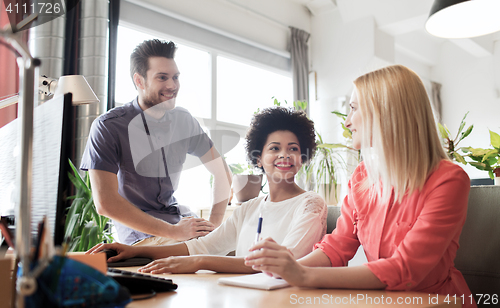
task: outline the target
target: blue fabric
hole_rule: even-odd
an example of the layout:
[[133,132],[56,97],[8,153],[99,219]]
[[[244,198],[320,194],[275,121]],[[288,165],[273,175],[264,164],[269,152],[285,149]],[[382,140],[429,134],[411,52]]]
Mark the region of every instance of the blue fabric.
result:
[[[214,144],[204,132],[199,124],[186,109],[179,107],[167,111],[161,119],[157,120],[142,112],[136,99],[131,102],[120,107],[115,108],[100,116],[93,122],[80,167],[83,170],[93,169],[107,171],[117,174],[119,189],[119,194],[144,212],[173,224],[177,223],[182,216],[193,215],[187,207],[178,205],[173,193],[178,188],[180,173],[186,160],[187,153],[201,158]],[[114,220],[118,235],[119,241],[128,244],[152,236],[131,229]]]

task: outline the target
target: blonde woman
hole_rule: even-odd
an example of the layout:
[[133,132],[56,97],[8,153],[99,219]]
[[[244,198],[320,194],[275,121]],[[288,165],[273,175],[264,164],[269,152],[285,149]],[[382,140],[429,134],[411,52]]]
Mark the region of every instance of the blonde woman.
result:
[[[252,253],[246,257],[246,266],[284,278],[291,284],[303,287],[326,288],[406,290],[447,295],[465,298],[464,307],[476,307],[464,278],[454,265],[459,238],[466,216],[470,180],[462,168],[449,161],[440,143],[430,104],[424,87],[419,77],[412,70],[400,65],[387,67],[364,75],[354,81],[355,88],[350,101],[351,110],[346,120],[346,126],[352,131],[354,147],[362,151],[363,161],[357,168],[349,181],[348,194],[343,203],[341,216],[338,220],[336,229],[317,244],[313,252],[296,261],[286,248],[278,245],[270,238],[258,243],[251,248]],[[368,262],[362,266],[346,267],[347,263],[354,255],[359,245],[363,245]]]

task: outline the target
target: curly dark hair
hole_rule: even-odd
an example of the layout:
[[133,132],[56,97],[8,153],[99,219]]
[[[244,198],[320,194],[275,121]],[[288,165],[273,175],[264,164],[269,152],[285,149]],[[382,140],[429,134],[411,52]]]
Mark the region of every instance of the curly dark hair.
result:
[[247,160],[255,167],[257,167],[257,161],[261,154],[268,136],[270,134],[276,131],[289,131],[295,134],[300,144],[301,155],[303,163],[307,163],[314,155],[316,148],[314,122],[308,118],[304,111],[300,111],[290,108],[276,106],[263,109],[258,113],[253,116],[250,126],[245,138],[246,142],[245,148],[247,155]]

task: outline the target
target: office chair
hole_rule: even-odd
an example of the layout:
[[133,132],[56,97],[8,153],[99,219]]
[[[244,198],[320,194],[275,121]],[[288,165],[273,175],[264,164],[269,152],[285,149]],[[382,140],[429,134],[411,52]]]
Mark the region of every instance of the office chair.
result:
[[332,232],[336,227],[336,224],[337,220],[341,214],[341,206],[328,206],[327,223],[327,229],[326,233],[328,234]]
[[[479,307],[492,307],[492,294],[499,296],[500,290],[500,186],[472,186],[470,192],[468,204],[467,218],[461,234],[459,242],[460,246],[457,252],[455,263],[455,267],[461,271],[472,293],[475,297]],[[484,301],[489,298],[489,305]],[[477,294],[484,294],[482,298]]]

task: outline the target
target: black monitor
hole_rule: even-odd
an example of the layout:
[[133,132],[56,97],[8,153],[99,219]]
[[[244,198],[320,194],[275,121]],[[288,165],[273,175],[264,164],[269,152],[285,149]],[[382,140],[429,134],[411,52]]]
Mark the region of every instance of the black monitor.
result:
[[[53,236],[55,245],[60,245],[64,237],[64,225],[66,206],[66,198],[70,187],[70,183],[67,175],[69,168],[68,160],[71,152],[73,125],[72,95],[69,93],[63,96],[56,97],[34,108],[33,133],[33,138],[31,224],[32,239],[36,238],[39,223],[46,215]],[[18,198],[17,177],[19,158],[18,141],[17,135],[19,118],[0,128],[0,142],[2,150],[0,152],[0,216],[9,217],[15,221],[15,203]]]

